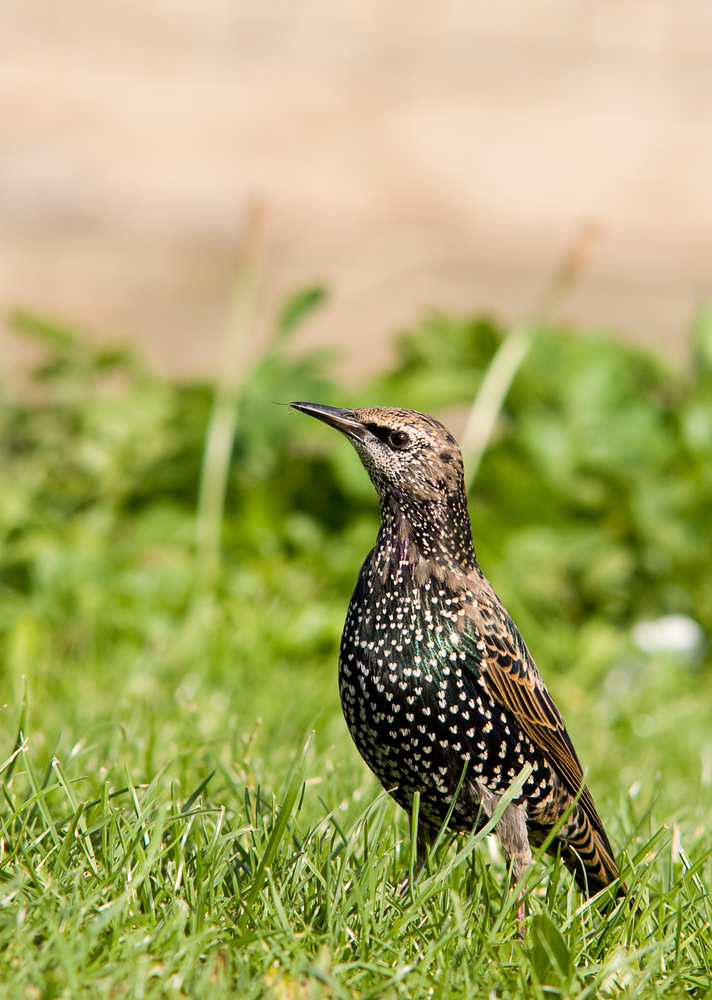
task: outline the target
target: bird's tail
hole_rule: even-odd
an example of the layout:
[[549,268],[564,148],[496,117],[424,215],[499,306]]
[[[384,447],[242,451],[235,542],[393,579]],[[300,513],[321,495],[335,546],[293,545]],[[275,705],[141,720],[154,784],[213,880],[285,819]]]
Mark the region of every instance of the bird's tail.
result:
[[[595,829],[585,809],[577,802],[564,825],[559,831],[552,846],[552,850],[559,848],[565,864],[574,875],[580,888],[590,896],[619,879],[620,873],[610,845],[603,829]],[[625,884],[621,883],[616,895],[623,896],[627,891]]]

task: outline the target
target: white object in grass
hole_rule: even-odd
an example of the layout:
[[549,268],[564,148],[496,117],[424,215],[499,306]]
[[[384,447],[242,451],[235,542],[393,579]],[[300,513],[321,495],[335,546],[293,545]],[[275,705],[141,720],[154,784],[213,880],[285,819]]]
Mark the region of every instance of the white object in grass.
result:
[[699,650],[704,643],[704,633],[699,623],[687,615],[679,614],[665,615],[654,621],[641,621],[633,627],[632,634],[633,641],[638,648],[649,654],[664,653],[690,654]]

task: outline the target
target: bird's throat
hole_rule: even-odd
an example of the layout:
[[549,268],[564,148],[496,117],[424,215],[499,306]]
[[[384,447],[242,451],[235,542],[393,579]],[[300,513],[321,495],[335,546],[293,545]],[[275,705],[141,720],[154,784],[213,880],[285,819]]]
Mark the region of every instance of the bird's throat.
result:
[[382,508],[382,523],[373,553],[373,569],[384,581],[390,576],[395,582],[406,578],[421,584],[429,577],[441,578],[445,575],[466,574],[477,566],[469,519],[465,511],[465,519],[453,520],[450,508],[443,504],[428,504],[426,509],[419,505],[408,507],[402,504],[395,506],[384,504]]

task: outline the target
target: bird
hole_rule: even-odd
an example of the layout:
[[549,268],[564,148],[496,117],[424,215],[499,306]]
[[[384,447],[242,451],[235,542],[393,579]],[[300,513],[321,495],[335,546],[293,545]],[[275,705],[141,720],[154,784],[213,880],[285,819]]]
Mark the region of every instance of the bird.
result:
[[[449,829],[456,834],[480,829],[487,823],[503,794],[527,764],[528,777],[495,826],[514,886],[520,882],[532,861],[532,847],[539,847],[554,833],[548,851],[557,852],[583,892],[591,897],[620,878],[614,854],[565,724],[518,630],[478,564],[473,541],[461,451],[451,433],[433,417],[412,410],[382,407],[348,409],[295,401],[290,406],[340,431],[354,446],[377,492],[382,520],[376,542],[360,570],[343,629],[339,658],[339,691],[345,719],[353,741],[369,768],[401,807],[411,811],[416,792],[420,797],[416,869],[422,868],[429,845],[450,814]],[[616,896],[626,889],[619,881]]]

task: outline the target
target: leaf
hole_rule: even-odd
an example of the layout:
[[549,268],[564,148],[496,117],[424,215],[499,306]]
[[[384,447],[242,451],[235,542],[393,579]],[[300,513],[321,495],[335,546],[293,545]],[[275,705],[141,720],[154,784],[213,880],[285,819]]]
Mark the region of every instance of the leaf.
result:
[[67,326],[59,322],[43,318],[22,309],[17,309],[12,312],[9,318],[10,324],[16,332],[41,341],[57,349],[67,350],[77,345],[78,339],[75,333]]
[[533,916],[531,920],[531,933],[532,943],[530,954],[533,969],[540,985],[554,987],[567,987],[574,969],[574,959],[563,936],[547,914],[541,913]]
[[712,383],[712,302],[706,302],[699,308],[692,327],[692,362],[694,375],[698,383]]
[[327,291],[323,286],[315,285],[298,291],[288,298],[282,309],[277,322],[272,348],[280,346],[291,336],[299,325],[313,312],[324,303],[327,297]]

